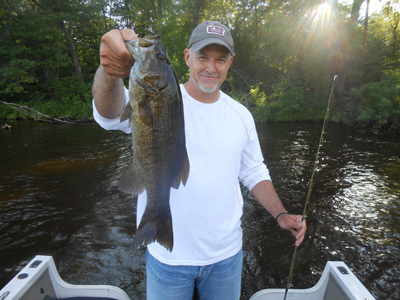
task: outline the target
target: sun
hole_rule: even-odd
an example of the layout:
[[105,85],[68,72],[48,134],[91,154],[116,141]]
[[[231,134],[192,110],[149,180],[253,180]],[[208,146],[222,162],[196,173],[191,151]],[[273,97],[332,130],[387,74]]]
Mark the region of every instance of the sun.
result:
[[331,13],[332,9],[332,8],[331,4],[330,4],[326,2],[318,5],[317,6],[317,14],[321,15],[323,16]]
[[303,51],[310,57],[317,59],[321,58],[327,55],[327,54],[335,43],[338,36],[335,27],[335,17],[334,10],[329,0],[326,1],[312,7],[305,13],[298,28],[298,31],[303,31],[305,35],[299,35],[294,39],[304,38],[301,42],[299,41]]
[[331,20],[332,14],[332,7],[330,3],[326,2],[324,2],[314,7],[310,16],[310,19],[312,23],[312,28],[322,30],[328,26]]
[[335,10],[332,4],[333,0],[327,0],[318,2],[318,5],[311,6],[299,16],[293,30],[294,30],[290,41],[294,46],[299,47],[299,52],[311,59],[321,59],[330,53],[338,41],[340,31],[337,30],[337,23]]

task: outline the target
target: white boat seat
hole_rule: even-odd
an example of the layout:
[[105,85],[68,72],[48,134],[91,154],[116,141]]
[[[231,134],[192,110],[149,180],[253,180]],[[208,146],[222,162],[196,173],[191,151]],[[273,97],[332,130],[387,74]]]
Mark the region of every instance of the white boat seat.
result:
[[52,257],[38,255],[27,265],[4,287],[0,291],[0,299],[3,300],[130,300],[129,296],[121,289],[115,286],[103,285],[74,285],[64,282],[61,278],[58,273]]

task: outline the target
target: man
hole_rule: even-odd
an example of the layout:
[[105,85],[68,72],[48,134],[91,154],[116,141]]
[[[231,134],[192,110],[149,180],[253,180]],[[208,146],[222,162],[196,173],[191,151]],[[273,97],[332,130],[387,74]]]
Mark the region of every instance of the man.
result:
[[[184,50],[185,60],[190,72],[188,82],[180,86],[182,92],[184,108],[186,143],[190,164],[190,176],[185,186],[180,186],[178,190],[172,189],[170,198],[174,237],[174,250],[170,252],[156,242],[147,246],[146,259],[147,281],[147,299],[192,299],[195,286],[201,299],[231,300],[240,298],[241,269],[243,256],[242,247],[242,232],[240,220],[242,214],[243,202],[239,181],[249,188],[254,196],[276,220],[281,228],[291,231],[295,237],[297,246],[302,243],[306,230],[306,223],[301,221],[302,216],[288,214],[281,202],[272,184],[267,168],[264,163],[253,118],[247,109],[219,90],[233,61],[234,46],[230,30],[219,22],[207,21],[197,26],[191,36],[188,47]],[[133,31],[126,29],[120,31],[112,30],[103,36],[100,48],[100,65],[95,77],[93,88],[95,120],[104,128],[130,131],[128,124],[119,122],[119,117],[128,98],[128,94],[121,78],[128,76],[133,60],[123,41],[138,38]],[[138,198],[138,225],[146,204],[146,198],[141,194]]]

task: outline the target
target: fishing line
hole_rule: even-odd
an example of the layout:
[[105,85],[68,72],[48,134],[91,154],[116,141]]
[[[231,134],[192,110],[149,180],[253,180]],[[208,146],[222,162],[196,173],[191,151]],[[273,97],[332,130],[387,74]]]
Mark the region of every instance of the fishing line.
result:
[[[332,85],[329,97],[323,125],[319,142],[314,163],[313,171],[311,177],[308,191],[302,217],[302,222],[305,220],[310,209],[310,199],[314,181],[314,176],[316,171],[318,167],[319,159],[319,153],[323,143],[325,131],[327,127],[330,111],[333,104],[334,92],[337,81],[338,76],[336,74],[333,79]],[[293,286],[292,282],[294,270],[295,261],[296,259],[298,246],[295,247],[292,259],[290,271],[285,291],[284,300],[286,300],[287,294],[289,289]]]

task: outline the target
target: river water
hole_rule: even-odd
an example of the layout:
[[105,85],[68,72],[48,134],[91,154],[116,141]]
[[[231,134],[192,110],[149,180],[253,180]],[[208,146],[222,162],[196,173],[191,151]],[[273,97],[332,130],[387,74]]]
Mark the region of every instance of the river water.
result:
[[[135,200],[117,189],[119,175],[130,159],[130,136],[120,132],[106,132],[94,124],[68,125],[27,122],[14,122],[11,132],[0,130],[0,244],[0,287],[4,286],[28,261],[38,254],[53,256],[61,276],[65,281],[75,284],[110,284],[123,288],[132,299],[145,299],[145,279],[144,250],[132,251],[132,237],[135,232]],[[326,133],[326,140],[321,151],[319,168],[316,174],[308,222],[309,229],[303,245],[299,248],[293,282],[295,288],[307,288],[316,284],[328,260],[343,260],[377,299],[400,299],[400,136],[360,133],[347,126],[330,123]],[[275,186],[288,211],[302,214],[322,124],[318,123],[284,123],[258,125],[260,142]],[[244,261],[241,299],[247,299],[258,290],[266,288],[285,288],[295,242],[289,234],[279,229],[272,219],[244,188],[245,203],[243,220],[244,236]]]

